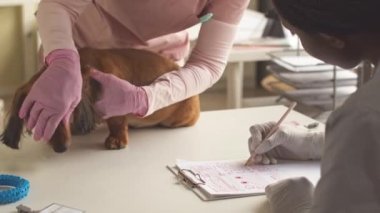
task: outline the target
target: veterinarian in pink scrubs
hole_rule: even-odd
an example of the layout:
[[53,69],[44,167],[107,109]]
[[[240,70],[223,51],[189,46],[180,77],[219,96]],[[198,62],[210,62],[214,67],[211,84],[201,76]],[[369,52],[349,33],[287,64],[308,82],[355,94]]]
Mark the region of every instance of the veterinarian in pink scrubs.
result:
[[183,30],[203,21],[197,42],[186,63],[178,72],[170,72],[163,75],[150,85],[142,87],[138,87],[129,83],[94,70],[90,75],[103,85],[105,95],[96,103],[96,109],[105,118],[132,113],[141,116],[147,116],[159,109],[202,92],[214,84],[222,75],[238,24],[250,0],[156,0],[152,1],[142,0],[42,0],[39,5],[37,13],[38,25],[44,51],[44,57],[47,69],[36,82],[25,100],[19,113],[20,117],[27,120],[27,129],[34,129],[34,140],[49,140],[58,125],[62,121],[67,122],[71,114],[81,98],[82,80],[80,70],[80,63],[77,48],[89,47],[96,48],[134,48],[147,49],[159,53],[176,61],[183,60],[189,50],[189,37]]

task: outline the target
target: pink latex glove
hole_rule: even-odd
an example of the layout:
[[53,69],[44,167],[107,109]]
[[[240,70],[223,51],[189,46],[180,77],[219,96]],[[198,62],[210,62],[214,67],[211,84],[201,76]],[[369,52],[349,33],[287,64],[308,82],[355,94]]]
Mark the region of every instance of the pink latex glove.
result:
[[82,79],[80,69],[80,62],[78,54],[75,51],[67,49],[61,49],[51,52],[46,58],[47,68],[33,85],[29,93],[23,103],[19,113],[19,117],[27,121],[26,127],[30,130],[34,129],[34,139],[38,140],[42,139],[46,141],[50,140],[55,130],[60,122],[63,121],[67,124],[68,121],[71,114],[81,99]]
[[140,87],[134,85],[125,80],[119,78],[111,74],[107,74],[99,71],[95,69],[92,69],[90,75],[94,79],[99,82],[102,86],[102,94],[101,99],[95,104],[95,108],[99,114],[100,113],[103,119],[107,119],[111,117],[117,116],[126,115],[131,113],[138,116],[143,116],[147,113],[148,107],[148,99],[145,90]]

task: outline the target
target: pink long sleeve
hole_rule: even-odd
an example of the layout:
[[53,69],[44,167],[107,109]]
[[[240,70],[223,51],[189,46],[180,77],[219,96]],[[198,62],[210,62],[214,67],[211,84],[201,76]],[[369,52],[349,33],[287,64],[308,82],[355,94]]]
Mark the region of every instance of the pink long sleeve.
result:
[[166,74],[157,79],[152,85],[144,87],[148,97],[149,108],[146,115],[148,115],[159,109],[192,96],[199,94],[209,88],[220,79],[224,71],[237,29],[237,25],[241,19],[244,11],[248,5],[249,0],[213,0],[205,11],[214,13],[214,16],[211,20],[202,25],[196,45],[193,50],[188,61],[183,68],[177,71],[173,71]]
[[72,28],[73,24],[78,18],[78,17],[91,2],[92,4],[92,0],[42,0],[39,5],[37,14],[37,18],[43,49],[44,47],[44,55],[45,57],[52,51],[56,49],[69,49],[77,51],[74,42],[72,34]]
[[236,25],[230,24],[213,19],[202,25],[197,42],[188,61],[184,67],[177,71],[173,71],[166,74],[157,79],[154,83],[149,86],[145,86],[144,88],[148,96],[149,108],[146,115],[148,115],[159,109],[197,94],[201,93],[210,87],[221,77],[226,65],[228,54],[232,46],[232,43],[237,29]]

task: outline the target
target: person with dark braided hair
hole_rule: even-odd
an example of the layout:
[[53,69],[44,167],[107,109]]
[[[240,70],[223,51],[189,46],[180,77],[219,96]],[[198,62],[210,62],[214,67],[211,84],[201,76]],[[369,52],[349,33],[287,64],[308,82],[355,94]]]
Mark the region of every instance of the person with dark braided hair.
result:
[[[298,131],[280,126],[278,131],[270,137],[272,141],[255,146],[251,146],[264,138],[268,123],[251,127],[250,132],[260,132],[261,138],[253,135],[250,139],[250,150],[253,157],[261,156],[255,163],[276,163],[275,158],[309,160],[298,156],[312,156],[321,158],[321,178],[315,189],[313,185],[305,178],[288,179],[268,186],[265,191],[273,213],[380,213],[380,170],[378,165],[380,161],[380,71],[375,73],[372,79],[362,86],[352,95],[347,99],[345,103],[331,114],[327,122],[324,137],[315,137],[312,141],[308,131]],[[376,71],[380,70],[380,23],[377,18],[380,11],[380,0],[272,0],[284,26],[299,37],[305,50],[310,54],[328,63],[337,65],[343,68],[352,68],[364,61],[368,61],[375,66]]]

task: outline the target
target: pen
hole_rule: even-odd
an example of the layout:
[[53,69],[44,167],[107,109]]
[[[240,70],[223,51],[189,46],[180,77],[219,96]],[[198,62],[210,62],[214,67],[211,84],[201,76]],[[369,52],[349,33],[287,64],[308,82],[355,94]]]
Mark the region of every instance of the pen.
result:
[[[294,108],[297,104],[296,102],[292,102],[285,113],[284,113],[274,126],[273,126],[269,132],[264,138],[261,142],[260,144],[261,144],[274,134],[278,129],[280,125],[287,116]],[[251,155],[246,162],[245,165],[245,166],[249,165],[253,158]]]

